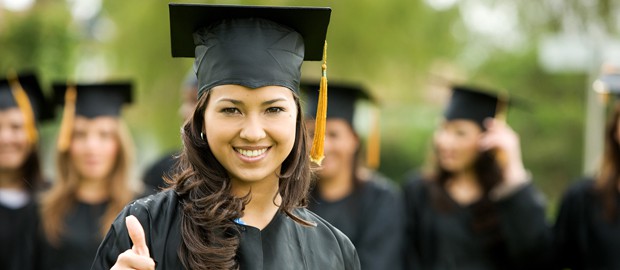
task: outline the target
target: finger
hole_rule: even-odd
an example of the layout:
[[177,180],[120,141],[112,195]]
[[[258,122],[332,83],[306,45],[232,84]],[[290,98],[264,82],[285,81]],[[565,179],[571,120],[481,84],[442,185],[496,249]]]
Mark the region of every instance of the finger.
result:
[[130,249],[119,255],[116,263],[112,269],[126,269],[147,270],[151,270],[155,268],[155,263],[151,258],[143,256],[136,254],[134,250]]
[[144,231],[140,223],[136,217],[131,215],[126,218],[126,224],[129,235],[133,244],[132,248],[138,255],[150,257],[149,252],[145,239]]

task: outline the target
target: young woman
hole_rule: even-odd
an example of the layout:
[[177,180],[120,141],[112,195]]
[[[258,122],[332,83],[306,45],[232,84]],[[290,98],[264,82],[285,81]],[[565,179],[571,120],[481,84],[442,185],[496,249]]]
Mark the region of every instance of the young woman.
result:
[[435,166],[431,171],[408,182],[404,190],[407,212],[407,261],[409,269],[540,269],[546,261],[545,251],[549,248],[550,232],[545,220],[544,206],[522,163],[518,135],[504,123],[494,118],[506,103],[497,97],[468,87],[454,87],[452,97],[445,113],[445,119],[436,131],[434,137]]
[[199,100],[191,118],[183,127],[182,137],[184,144],[179,171],[172,179],[172,187],[168,190],[130,204],[120,214],[100,247],[92,269],[218,269],[359,269],[359,261],[353,245],[343,234],[304,207],[311,177],[306,135],[297,94],[302,60],[320,60],[330,11],[323,8],[293,8],[170,4],[173,56],[194,56],[192,43],[195,39],[195,64],[199,86]]
[[554,230],[556,255],[555,260],[555,269],[571,269],[575,270],[588,269],[620,269],[620,258],[616,255],[620,247],[620,102],[616,101],[614,105],[605,130],[604,151],[601,166],[597,174],[593,177],[588,177],[576,183],[567,190],[563,197]]
[[59,140],[57,158],[57,175],[52,187],[43,196],[41,207],[43,237],[38,261],[40,269],[89,269],[99,245],[110,225],[120,210],[135,197],[130,184],[130,172],[133,156],[133,146],[128,131],[121,121],[120,114],[122,105],[131,102],[131,85],[127,83],[105,83],[107,84],[54,85],[55,94],[65,105]]
[[18,77],[14,76],[9,79],[0,81],[0,244],[0,269],[14,270],[21,269],[31,269],[33,252],[35,247],[35,236],[37,231],[38,217],[36,207],[35,192],[42,188],[43,178],[38,153],[38,137],[36,123],[52,118],[51,107],[45,98],[36,76],[29,74],[23,74]]
[[[363,101],[370,102],[371,98],[361,87],[348,84],[337,84],[330,82],[328,97],[330,108],[327,113],[325,145],[325,158],[317,172],[318,180],[310,198],[309,209],[323,218],[347,235],[358,251],[362,269],[402,269],[402,248],[404,228],[404,215],[402,202],[398,189],[393,185],[392,181],[365,167],[360,157],[361,139],[354,127],[354,118],[358,103]],[[302,85],[305,99],[307,115],[314,115],[317,107],[319,85],[314,84]],[[315,127],[315,119],[307,119],[306,124],[311,134]],[[377,143],[369,135],[368,142]]]

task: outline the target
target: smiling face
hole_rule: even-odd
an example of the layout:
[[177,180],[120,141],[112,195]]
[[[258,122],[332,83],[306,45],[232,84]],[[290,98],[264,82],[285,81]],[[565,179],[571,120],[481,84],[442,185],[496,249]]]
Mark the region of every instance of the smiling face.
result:
[[24,118],[21,112],[18,108],[12,108],[0,111],[0,171],[14,171],[20,169],[26,160],[32,149],[31,145],[29,144],[25,127]]
[[444,121],[434,134],[434,143],[439,164],[442,168],[450,172],[455,173],[471,169],[474,165],[480,153],[478,145],[482,132],[481,128],[474,122],[469,120],[453,120],[449,121]]
[[[321,179],[331,179],[337,176],[344,170],[352,171],[356,155],[357,150],[359,146],[359,140],[351,126],[346,120],[338,118],[328,118],[326,122],[326,127],[324,147],[324,153],[325,157],[318,172],[317,172]],[[306,126],[311,136],[314,134],[315,124],[315,120],[305,120]]]
[[210,149],[215,157],[227,171],[233,181],[254,182],[273,177],[277,179],[282,163],[290,153],[295,142],[297,109],[292,91],[287,88],[278,86],[269,86],[253,89],[237,85],[220,85],[210,90],[209,97],[204,116],[205,133]]
[[109,177],[114,169],[120,148],[118,134],[118,121],[116,118],[103,116],[90,119],[80,116],[76,116],[75,121],[71,145],[69,151],[72,164],[75,167],[80,178],[91,179],[103,179]]

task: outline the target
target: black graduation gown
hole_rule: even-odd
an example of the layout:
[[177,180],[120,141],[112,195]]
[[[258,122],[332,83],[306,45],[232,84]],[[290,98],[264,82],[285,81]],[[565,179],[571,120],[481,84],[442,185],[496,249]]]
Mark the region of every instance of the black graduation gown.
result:
[[31,200],[29,203],[22,207],[16,209],[8,208],[0,203],[0,269],[5,270],[26,270],[33,269],[33,265],[37,231],[39,219],[36,204]]
[[[620,209],[617,209],[618,216],[614,222],[607,221],[604,217],[602,204],[599,196],[594,191],[594,179],[585,179],[570,186],[563,197],[554,229],[556,257],[556,269],[563,269],[567,268],[575,270],[590,269],[588,270],[620,269]],[[620,198],[616,203],[620,206]]]
[[[300,208],[293,212],[301,218],[316,223],[317,227],[306,227],[296,223],[281,212],[277,213],[272,220],[262,231],[250,226],[240,225],[240,245],[237,255],[240,269],[315,269],[319,270],[336,269],[360,269],[359,260],[354,247],[346,236],[315,214],[306,209]],[[127,232],[125,221],[125,217],[132,215],[136,216],[144,228],[145,236],[151,257],[156,263],[156,269],[184,269],[177,254],[181,241],[180,227],[181,211],[179,199],[176,193],[170,189],[136,201],[128,205],[119,215],[99,248],[91,269],[95,270],[104,269],[110,269],[115,263],[119,254],[131,248],[132,244]]]
[[347,235],[358,252],[362,269],[367,270],[402,269],[404,224],[404,215],[402,199],[398,190],[386,179],[375,173],[370,180],[360,183],[353,193],[338,201],[330,202],[323,200],[317,190],[314,191],[308,208]]
[[407,216],[406,235],[407,241],[406,254],[406,269],[478,270],[493,269],[546,269],[549,258],[548,250],[551,246],[551,231],[546,221],[542,196],[529,184],[509,196],[491,204],[496,214],[492,218],[488,219],[484,229],[474,229],[473,218],[480,210],[476,204],[465,207],[450,200],[450,210],[438,210],[432,201],[430,190],[434,182],[426,181],[418,177],[409,181],[404,188],[405,205]]
[[53,245],[48,242],[41,231],[39,233],[39,246],[37,262],[38,264],[37,269],[62,270],[78,270],[89,269],[94,258],[98,247],[102,239],[100,222],[108,203],[94,204],[87,204],[78,202],[65,218],[64,223],[64,233],[61,237],[58,245]]
[[149,167],[144,173],[143,182],[145,186],[143,196],[146,196],[154,194],[158,192],[163,188],[168,187],[164,180],[164,176],[171,176],[172,171],[176,162],[175,156],[179,153],[170,153],[163,156]]

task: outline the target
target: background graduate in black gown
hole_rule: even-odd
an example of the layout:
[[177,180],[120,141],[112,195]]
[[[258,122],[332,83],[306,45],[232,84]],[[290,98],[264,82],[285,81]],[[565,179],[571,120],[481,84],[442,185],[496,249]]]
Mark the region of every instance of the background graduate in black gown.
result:
[[25,270],[32,269],[33,257],[38,220],[35,192],[42,187],[43,179],[38,152],[38,133],[36,124],[53,117],[51,105],[45,97],[36,76],[32,74],[10,75],[8,79],[0,80],[0,269],[7,270]]
[[[308,208],[345,233],[354,244],[359,255],[362,269],[402,269],[402,249],[404,219],[403,206],[399,191],[391,180],[383,177],[377,172],[364,168],[364,161],[359,158],[361,151],[362,139],[354,127],[354,118],[361,102],[371,103],[372,99],[361,86],[350,84],[341,84],[330,81],[328,95],[329,109],[327,113],[325,145],[325,158],[317,172],[318,179],[310,199]],[[312,116],[316,114],[319,84],[301,83],[306,110],[306,124],[311,135],[316,123]],[[368,117],[376,116],[371,114],[369,106]],[[368,141],[376,142],[369,137]]]
[[[164,179],[165,177],[170,178],[173,173],[173,169],[177,161],[176,156],[179,156],[179,151],[175,151],[166,154],[153,163],[145,172],[143,177],[144,187],[144,195],[151,195],[159,191],[168,186]],[[195,72],[191,69],[182,86],[181,93],[182,103],[179,109],[179,116],[185,121],[190,118],[196,106],[198,89],[198,83]]]
[[596,85],[595,89],[611,95],[611,111],[606,127],[604,141],[604,151],[600,167],[596,175],[583,179],[568,188],[562,199],[554,230],[555,237],[556,269],[571,269],[575,270],[588,269],[620,269],[620,257],[618,253],[620,249],[620,119],[620,102],[618,98],[620,91],[620,69],[612,69],[605,72]]
[[310,158],[322,158],[322,145],[315,144],[317,152],[310,156],[298,93],[302,60],[321,60],[330,12],[329,8],[298,8],[170,4],[170,15],[173,56],[194,57],[199,85],[199,101],[190,121],[185,124],[182,131],[184,146],[177,174],[173,178],[174,184],[170,189],[137,201],[127,206],[116,220],[100,247],[92,269],[153,269],[207,269],[359,269],[359,260],[352,244],[345,235],[304,207],[311,179]]
[[134,190],[130,185],[130,172],[133,160],[133,145],[127,129],[120,118],[121,109],[123,105],[131,102],[131,83],[84,84],[69,86],[62,84],[54,85],[55,97],[58,103],[65,104],[58,144],[56,177],[51,189],[44,194],[41,204],[42,216],[42,230],[40,250],[36,260],[39,264],[39,269],[89,269],[99,244],[119,211],[134,198]]
[[445,119],[436,130],[434,137],[434,167],[427,173],[415,176],[404,187],[407,216],[407,269],[541,269],[546,259],[545,252],[550,246],[550,231],[545,220],[544,205],[540,195],[533,186],[522,163],[518,136],[505,122],[491,118],[501,115],[506,104],[505,99],[468,87],[456,86],[444,114]]

